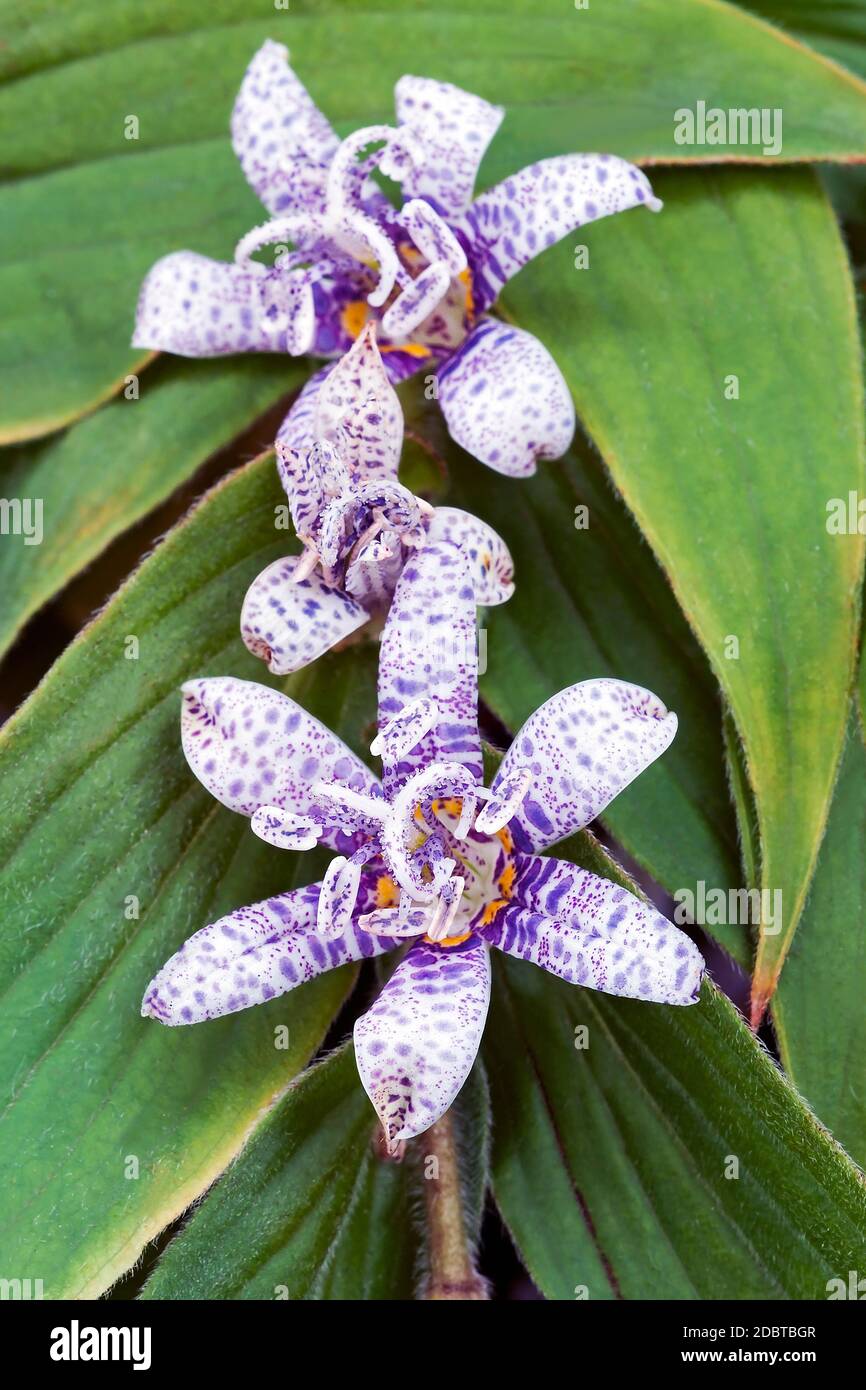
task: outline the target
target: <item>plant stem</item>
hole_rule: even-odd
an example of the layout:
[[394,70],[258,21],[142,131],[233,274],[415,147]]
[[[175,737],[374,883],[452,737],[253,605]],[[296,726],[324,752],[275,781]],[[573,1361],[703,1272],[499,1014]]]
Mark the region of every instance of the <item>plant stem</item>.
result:
[[475,1268],[465,1226],[456,1138],[452,1115],[449,1110],[424,1136],[426,1158],[435,1157],[437,1176],[424,1179],[429,1241],[430,1275],[425,1295],[427,1300],[484,1301],[489,1297],[486,1284]]

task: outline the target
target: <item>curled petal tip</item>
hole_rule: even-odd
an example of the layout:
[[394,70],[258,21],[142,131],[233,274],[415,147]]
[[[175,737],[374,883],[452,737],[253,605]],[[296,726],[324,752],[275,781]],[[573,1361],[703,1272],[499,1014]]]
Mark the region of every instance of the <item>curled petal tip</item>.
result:
[[663,201],[654,195],[647,199],[646,204],[650,211],[657,213],[663,209],[664,205]]
[[405,1157],[406,1149],[406,1141],[402,1139],[389,1139],[386,1127],[382,1124],[375,1134],[374,1139],[374,1147],[379,1160],[384,1162],[401,1163]]
[[639,718],[642,712],[647,720],[653,720],[665,727],[670,727],[672,736],[676,731],[678,724],[678,718],[675,712],[669,709],[664,703],[660,697],[642,687],[635,687],[637,699],[635,711]]
[[377,1134],[377,1144],[380,1160],[390,1163],[402,1163],[405,1157],[407,1146],[406,1138],[390,1137],[387,1127],[383,1124]]
[[162,1023],[167,1023],[170,1018],[170,1011],[160,998],[160,996],[154,980],[148,986],[142,1001],[140,1013],[142,1018],[151,1018]]
[[389,1156],[393,1158],[405,1151],[405,1147],[406,1143],[405,1139],[401,1138],[402,1126],[390,1126],[383,1122],[383,1131],[386,1150]]
[[705,961],[699,949],[694,942],[687,938],[690,951],[690,969],[683,983],[679,998],[673,998],[671,1002],[682,1006],[689,1007],[699,1003],[701,998],[702,986],[706,970]]

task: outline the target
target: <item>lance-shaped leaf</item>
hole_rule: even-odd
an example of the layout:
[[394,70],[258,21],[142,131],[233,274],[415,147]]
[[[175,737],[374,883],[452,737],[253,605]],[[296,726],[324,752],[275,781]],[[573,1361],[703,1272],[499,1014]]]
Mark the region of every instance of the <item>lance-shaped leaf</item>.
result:
[[[601,149],[639,161],[858,159],[866,147],[866,85],[736,8],[713,0],[621,0],[617,6],[538,6],[530,0],[478,0],[447,14],[435,0],[404,0],[256,16],[242,0],[133,7],[122,3],[19,7],[2,0],[0,72],[13,79],[0,92],[0,166],[22,181],[0,189],[0,359],[5,385],[0,422],[1,440],[35,437],[57,428],[107,398],[147,357],[127,348],[140,278],[157,257],[183,247],[229,259],[236,240],[262,217],[228,144],[229,114],[245,68],[264,39],[284,40],[318,104],[340,132],[393,117],[393,86],[401,74],[423,70],[508,107],[508,117],[482,168],[481,188],[545,155]],[[726,127],[722,144],[679,144],[677,112],[702,102],[717,109],[784,111],[783,144],[743,143]]]
[[[861,1167],[866,1159],[866,1098],[860,1062],[864,1041],[863,995],[866,988],[866,958],[862,945],[866,891],[862,869],[862,849],[866,820],[866,753],[862,738],[862,715],[855,699],[827,825],[807,902],[773,1004],[774,1031],[786,1071],[822,1121]],[[745,882],[758,885],[757,824],[737,734],[728,716],[725,727],[731,786],[737,807]]]
[[0,587],[4,595],[0,625],[0,653],[5,651],[25,621],[121,534],[183,484],[212,452],[240,433],[272,404],[302,383],[305,364],[277,357],[197,363],[165,359],[140,378],[137,398],[122,396],[55,439],[11,449],[3,462],[2,487],[6,497],[39,499],[41,506],[41,539],[38,546],[27,543],[25,537],[9,537],[0,549]]
[[[759,822],[763,886],[782,893],[784,928],[760,940],[753,995],[756,1018],[771,995],[805,899],[828,808],[844,731],[857,632],[857,599],[865,539],[856,533],[832,534],[828,503],[864,486],[863,421],[859,339],[847,258],[831,209],[810,173],[781,172],[771,180],[744,171],[695,172],[656,179],[667,209],[638,237],[626,218],[610,224],[604,245],[587,232],[591,269],[575,271],[570,250],[555,248],[515,281],[507,302],[523,324],[544,338],[574,390],[578,410],[665,571],[722,687],[742,739]],[[819,343],[813,325],[824,324]]]
[[[219,806],[195,781],[183,757],[179,739],[180,683],[193,675],[222,674],[269,679],[241,644],[236,619],[247,584],[283,545],[273,527],[274,506],[281,497],[272,457],[266,457],[222,485],[164,543],[63,657],[0,738],[0,847],[2,956],[0,1174],[8,1205],[0,1245],[0,1267],[38,1271],[47,1297],[93,1297],[112,1284],[156,1234],[202,1192],[237,1153],[264,1110],[316,1048],[352,982],[352,970],[337,972],[262,1007],[192,1029],[166,1030],[139,1016],[142,992],[156,969],[192,932],[231,909],[319,877],[327,857],[293,856],[266,845],[251,833],[247,820]],[[327,658],[287,688],[359,749],[362,729],[374,716],[374,669],[358,654]]]
[[[0,300],[5,304],[0,333],[0,364],[4,377],[3,405],[0,409],[0,443],[35,438],[62,427],[123,389],[130,375],[140,373],[154,354],[129,348],[139,283],[149,267],[170,245],[193,238],[197,249],[210,254],[225,254],[261,210],[242,182],[230,149],[206,146],[192,155],[189,148],[81,164],[41,179],[27,179],[0,187]],[[63,210],[62,236],[57,229],[58,208]]]
[[822,1121],[861,1166],[866,1165],[866,1078],[863,1063],[866,1035],[863,1001],[866,996],[866,866],[863,849],[866,838],[866,755],[858,719],[852,717],[825,836],[821,846],[812,887],[774,1003],[773,1020],[785,1068]]
[[409,1167],[386,1159],[375,1143],[376,1118],[359,1083],[353,1051],[348,1046],[313,1068],[295,1083],[258,1130],[248,1147],[168,1248],[144,1290],[145,1299],[411,1299],[417,1258]]
[[[496,1200],[536,1283],[549,1298],[739,1299],[826,1299],[829,1281],[862,1266],[866,1256],[866,1195],[860,1174],[802,1101],[727,1001],[706,981],[699,1006],[684,1010],[609,998],[547,979],[545,972],[497,959],[492,1008],[485,1043],[493,1106],[493,1181]],[[570,858],[612,878],[620,875],[586,834],[568,843]]]
[[[631,159],[665,162],[723,157],[761,161],[767,157],[761,142],[743,146],[727,128],[715,144],[685,145],[675,138],[674,112],[703,98],[708,108],[784,108],[783,159],[859,159],[866,134],[863,84],[790,37],[721,0],[624,0],[584,12],[533,5],[532,0],[473,0],[457,12],[446,12],[433,0],[390,0],[319,12],[252,16],[242,0],[217,0],[204,10],[192,0],[177,0],[160,16],[160,6],[129,8],[114,0],[106,6],[77,5],[38,21],[5,0],[0,13],[5,41],[0,76],[19,77],[0,101],[3,161],[13,172],[28,173],[123,152],[124,122],[133,104],[140,123],[133,143],[140,149],[224,136],[226,113],[251,55],[267,37],[289,44],[295,66],[332,123],[350,129],[391,115],[393,84],[402,73],[419,71],[418,54],[424,54],[424,74],[452,81],[510,109],[518,141],[537,159],[539,136],[550,133],[550,114],[531,110],[542,92],[557,109],[562,151],[607,149]],[[321,61],[336,52],[351,56],[353,83],[346,83],[340,65]],[[754,7],[787,19],[782,1],[760,0]],[[33,115],[13,140],[13,119],[24,106]],[[130,103],[130,71],[135,73],[135,101]],[[66,121],[51,124],[62,104]],[[180,82],[193,69],[196,82]]]
[[[819,5],[810,0],[749,0],[744,6],[783,31],[847,68],[861,79],[866,78],[866,8],[861,0],[823,0]],[[866,219],[866,169],[860,165],[842,167],[822,166],[820,172],[842,220],[862,222]]]
[[743,7],[755,13],[810,46],[830,56],[836,61],[862,76],[866,70],[866,9],[861,0],[825,0],[818,6],[811,0],[749,0]]
[[[441,1178],[427,1160],[428,1141],[420,1139],[399,1163],[386,1158],[379,1140],[378,1123],[360,1084],[353,1048],[348,1044],[303,1075],[279,1101],[244,1152],[196,1210],[163,1255],[143,1291],[143,1299],[409,1300],[424,1287],[429,1260],[429,1224],[423,1217],[425,1193],[436,1191]],[[461,1139],[460,1167],[464,1181],[463,1202],[468,1240],[477,1241],[487,1177],[487,1101],[481,1066],[477,1066],[452,1111]]]

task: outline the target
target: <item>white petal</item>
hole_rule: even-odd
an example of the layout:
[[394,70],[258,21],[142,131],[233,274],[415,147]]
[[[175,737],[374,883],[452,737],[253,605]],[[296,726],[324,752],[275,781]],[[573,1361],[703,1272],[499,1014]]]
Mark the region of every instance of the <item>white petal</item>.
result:
[[360,1078],[379,1116],[390,1148],[425,1131],[450,1107],[467,1078],[477,1054],[487,1014],[490,991],[490,967],[487,946],[477,938],[457,947],[445,948],[418,941],[411,948],[369,1011],[357,1021],[353,1034]]

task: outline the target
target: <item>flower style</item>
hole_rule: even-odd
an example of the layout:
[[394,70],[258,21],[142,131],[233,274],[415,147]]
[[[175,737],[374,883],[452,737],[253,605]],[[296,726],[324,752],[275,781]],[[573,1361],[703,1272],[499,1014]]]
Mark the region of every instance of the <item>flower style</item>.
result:
[[491,527],[461,509],[429,506],[396,481],[403,435],[403,413],[376,346],[376,326],[371,323],[293,418],[291,436],[277,441],[278,469],[289,500],[292,519],[305,551],[273,562],[252,582],[241,612],[241,634],[248,648],[267,662],[271,671],[281,675],[301,668],[367,622],[371,616],[385,614],[407,556],[425,540],[447,540],[458,544],[469,560],[477,604],[489,607],[506,601],[513,594],[512,561],[505,543]]
[[273,998],[331,967],[411,944],[374,1004],[356,1023],[354,1033],[358,1070],[392,1149],[431,1126],[450,1106],[471,1069],[483,1030],[490,993],[490,946],[534,963],[575,984],[640,999],[687,1006],[698,999],[704,961],[689,938],[626,889],[540,851],[592,821],[621,789],[670,745],[677,721],[649,691],[611,679],[589,680],[561,691],[532,715],[507,751],[489,789],[484,789],[477,709],[474,595],[466,559],[451,542],[441,541],[422,546],[402,572],[382,639],[379,684],[379,733],[371,748],[383,758],[382,782],[332,734],[288,697],[257,684],[233,679],[196,680],[184,687],[183,744],[193,772],[221,802],[250,817],[253,829],[270,843],[301,851],[321,841],[337,851],[322,882],[239,909],[196,933],[159,972],[145,993],[142,1012],[171,1026],[201,1021]]
[[[531,475],[539,458],[556,458],[567,449],[575,429],[570,391],[546,349],[531,335],[489,316],[503,285],[540,251],[598,218],[643,204],[656,212],[661,206],[643,172],[618,157],[604,154],[565,154],[534,163],[472,200],[477,168],[504,115],[502,109],[447,83],[406,75],[395,86],[397,124],[364,127],[341,142],[290,67],[286,48],[269,40],[255,55],[243,79],[232,117],[232,143],[246,177],[271,217],[242,238],[229,265],[186,251],[164,257],[150,270],[141,290],[133,344],[195,357],[250,351],[283,351],[329,358],[343,355],[370,316],[378,320],[389,372],[395,381],[422,369],[436,376],[440,405],[453,438],[482,462],[507,475]],[[376,169],[401,185],[405,200],[398,211],[369,176]],[[281,248],[270,268],[252,257],[269,244]]]

